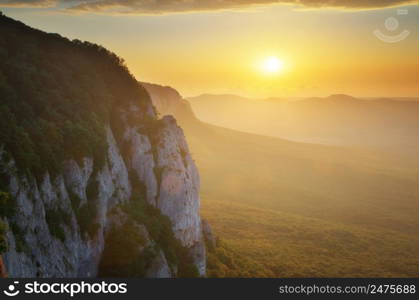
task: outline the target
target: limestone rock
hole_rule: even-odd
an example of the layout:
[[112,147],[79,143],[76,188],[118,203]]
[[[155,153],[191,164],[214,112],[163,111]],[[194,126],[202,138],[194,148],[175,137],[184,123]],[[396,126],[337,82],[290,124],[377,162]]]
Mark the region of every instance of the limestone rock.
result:
[[[123,138],[131,144],[131,151],[123,154],[110,127],[106,129],[108,151],[106,162],[99,169],[92,158],[86,157],[80,162],[70,160],[65,162],[62,173],[52,178],[47,172],[40,183],[27,176],[18,176],[14,169],[13,160],[6,171],[10,176],[10,192],[17,205],[17,215],[5,220],[7,224],[19,229],[18,233],[10,229],[7,235],[9,250],[2,256],[10,277],[92,277],[96,276],[101,254],[104,248],[106,228],[109,224],[108,216],[111,209],[117,204],[129,201],[132,191],[129,173],[134,172],[144,184],[147,192],[147,200],[158,208],[172,220],[174,232],[184,246],[191,248],[202,242],[201,224],[199,212],[199,175],[195,165],[190,156],[188,148],[181,129],[177,125],[173,118],[164,119],[164,128],[157,138],[161,140],[157,148],[157,158],[151,152],[151,145],[149,136],[138,133],[138,128],[127,126]],[[80,231],[76,213],[88,201],[94,201],[97,212],[95,219],[90,221],[97,225],[97,230],[93,236],[88,236]],[[46,215],[50,209],[59,209],[68,213],[68,223],[60,225],[65,235],[62,241],[51,233],[46,220]],[[159,253],[148,274],[158,277],[173,277],[163,253]],[[196,264],[202,274],[205,274],[205,256],[201,255]],[[156,178],[155,167],[162,168],[161,178]],[[88,195],[89,185],[95,185],[94,195]],[[141,116],[138,109],[131,109],[131,113],[138,113],[139,125]],[[203,247],[198,247],[200,254],[204,253]]]

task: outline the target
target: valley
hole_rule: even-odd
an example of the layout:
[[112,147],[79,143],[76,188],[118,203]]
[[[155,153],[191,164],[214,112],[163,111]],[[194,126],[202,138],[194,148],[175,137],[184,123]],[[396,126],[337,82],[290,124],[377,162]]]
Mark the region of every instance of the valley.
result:
[[[329,146],[297,142],[238,131],[203,123],[195,119],[179,117],[178,121],[185,132],[192,154],[200,171],[201,183],[202,214],[210,223],[223,244],[239,261],[231,264],[231,269],[241,269],[240,276],[293,277],[406,277],[419,275],[418,239],[419,221],[415,212],[419,210],[419,169],[416,160],[402,153],[395,155],[391,150],[354,146]],[[221,276],[229,276],[224,267],[217,263]],[[230,276],[238,276],[233,270]]]

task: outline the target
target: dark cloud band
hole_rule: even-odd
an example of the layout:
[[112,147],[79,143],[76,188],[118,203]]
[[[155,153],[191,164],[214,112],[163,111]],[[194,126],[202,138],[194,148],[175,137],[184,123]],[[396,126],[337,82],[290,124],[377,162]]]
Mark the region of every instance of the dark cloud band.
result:
[[64,5],[67,9],[85,12],[120,13],[147,14],[155,14],[181,12],[196,11],[204,11],[230,9],[242,8],[257,5],[280,4],[294,4],[308,7],[321,8],[326,7],[348,9],[363,9],[380,8],[413,4],[418,4],[419,0],[0,0],[0,6],[49,6]]
[[58,1],[56,0],[0,0],[0,6],[9,6],[28,7],[47,7],[54,6],[56,5]]

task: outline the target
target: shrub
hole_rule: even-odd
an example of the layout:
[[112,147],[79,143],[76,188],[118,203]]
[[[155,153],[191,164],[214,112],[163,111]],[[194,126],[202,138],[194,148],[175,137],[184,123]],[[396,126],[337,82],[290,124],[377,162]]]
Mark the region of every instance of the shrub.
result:
[[81,198],[76,194],[70,190],[69,189],[68,195],[69,193],[69,197],[71,204],[71,206],[74,212],[75,212],[79,209],[81,201]]
[[76,216],[80,229],[82,237],[86,239],[88,237],[92,238],[96,235],[98,230],[100,226],[96,221],[97,217],[97,209],[95,204],[92,200],[87,200],[87,202],[83,205],[75,212]]
[[25,232],[17,223],[13,222],[10,223],[10,228],[12,231],[15,238],[16,250],[18,252],[28,252],[29,249],[25,239]]
[[99,277],[144,277],[148,266],[155,254],[153,250],[148,248],[140,251],[145,242],[144,237],[140,236],[134,222],[129,221],[117,228],[113,228],[107,233],[104,251],[102,255],[99,267]]
[[16,211],[16,203],[12,198],[10,194],[6,192],[0,191],[0,217],[10,217],[14,215]]
[[94,178],[94,175],[92,175],[88,182],[86,190],[86,195],[88,200],[93,200],[97,199],[99,191],[99,185],[98,181]]
[[89,180],[86,190],[87,200],[82,206],[80,206],[81,200],[79,196],[71,192],[69,195],[71,202],[72,207],[76,217],[80,230],[81,235],[85,239],[89,238],[88,237],[92,238],[96,235],[101,225],[97,221],[98,212],[97,209],[97,205],[99,189],[99,184],[94,175],[94,173]]
[[[21,23],[0,15],[0,140],[0,145],[4,146],[4,151],[15,160],[19,171],[34,174],[40,179],[48,169],[52,175],[60,171],[63,159],[74,158],[80,161],[84,157],[89,156],[95,158],[95,167],[99,167],[104,163],[107,152],[105,126],[112,118],[112,129],[120,128],[122,120],[116,116],[119,108],[134,100],[143,108],[150,103],[149,96],[128,70],[123,60],[113,53],[98,45],[77,40],[71,41],[56,34],[48,34],[25,26]],[[117,141],[122,140],[117,136]],[[145,113],[147,109],[141,109]]]
[[132,220],[145,225],[149,233],[150,237],[164,253],[169,265],[177,265],[178,269],[178,277],[199,277],[198,273],[188,249],[182,246],[179,240],[175,236],[172,229],[172,224],[169,218],[161,213],[160,210],[146,202],[144,198],[133,198],[129,203],[122,206],[122,208]]
[[[100,276],[113,277],[143,277],[151,261],[155,256],[158,251],[162,250],[170,266],[176,265],[178,270],[178,277],[198,277],[199,275],[188,249],[182,246],[180,242],[175,236],[172,229],[172,224],[169,218],[161,213],[160,210],[149,204],[145,199],[146,192],[145,187],[136,177],[136,174],[130,174],[134,192],[131,200],[127,203],[119,206],[128,217],[128,221],[120,228],[113,228],[108,232],[105,245],[105,250],[101,260],[100,271]],[[146,249],[139,253],[139,249],[143,241],[139,240],[138,232],[134,224],[144,224],[148,232],[150,237],[155,243],[155,247]]]
[[0,221],[0,255],[5,252],[7,251],[7,243],[6,239],[7,227],[4,223]]
[[68,226],[71,226],[71,215],[60,208],[56,209],[47,209],[46,212],[46,220],[49,230],[51,234],[52,235],[57,238],[63,242],[65,241],[65,234],[64,230],[62,226],[64,224]]

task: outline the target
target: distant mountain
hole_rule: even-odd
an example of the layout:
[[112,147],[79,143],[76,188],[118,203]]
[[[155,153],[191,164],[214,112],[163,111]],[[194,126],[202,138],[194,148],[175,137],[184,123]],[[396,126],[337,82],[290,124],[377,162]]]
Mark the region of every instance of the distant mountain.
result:
[[[297,142],[227,129],[199,121],[193,116],[185,116],[185,111],[178,115],[176,110],[166,109],[164,113],[174,115],[184,130],[191,152],[200,172],[201,180],[202,216],[210,221],[215,235],[221,238],[215,251],[210,249],[208,253],[208,272],[210,276],[321,277],[419,276],[418,266],[419,240],[418,234],[419,222],[416,212],[419,208],[419,163],[416,156],[410,160],[404,155],[396,156],[380,150],[345,146],[328,146]],[[223,106],[224,98],[208,96],[214,101],[205,101],[200,109],[216,109],[215,113],[224,117],[216,120],[227,122],[240,120],[244,123],[263,122],[262,117],[257,114],[264,112],[266,118],[271,107],[264,102],[287,102],[287,100],[256,100],[234,97]],[[172,88],[155,86],[154,90],[148,89],[157,110],[161,105],[154,101],[164,95],[171,95],[172,104],[164,107],[177,107],[184,102],[181,95],[174,93]],[[334,102],[342,100],[353,110],[359,105],[365,105],[366,101],[345,96],[333,96],[326,99],[306,99],[316,107],[317,101]],[[264,105],[255,105],[262,101]]]
[[0,14],[0,276],[21,277],[191,277],[204,276],[206,272],[205,246],[200,216],[199,175],[192,159],[183,133],[173,117],[158,118],[149,95],[131,74],[121,58],[101,46],[77,40],[71,41],[56,34],[50,34],[34,29]]
[[206,122],[228,128],[270,136],[279,137],[297,141],[336,145],[348,145],[393,148],[400,148],[418,145],[419,125],[419,102],[414,99],[392,99],[388,98],[372,99],[361,99],[346,95],[334,95],[323,98],[308,98],[299,100],[289,99],[284,99],[273,101],[251,99],[228,95],[204,95],[188,99],[197,117]]
[[179,93],[174,89],[170,87],[166,86],[162,86],[155,84],[141,82],[140,84],[147,90],[158,113],[162,116],[168,115],[172,115],[176,117],[177,121],[181,123],[198,121],[195,116],[193,112],[189,102],[183,99]]

